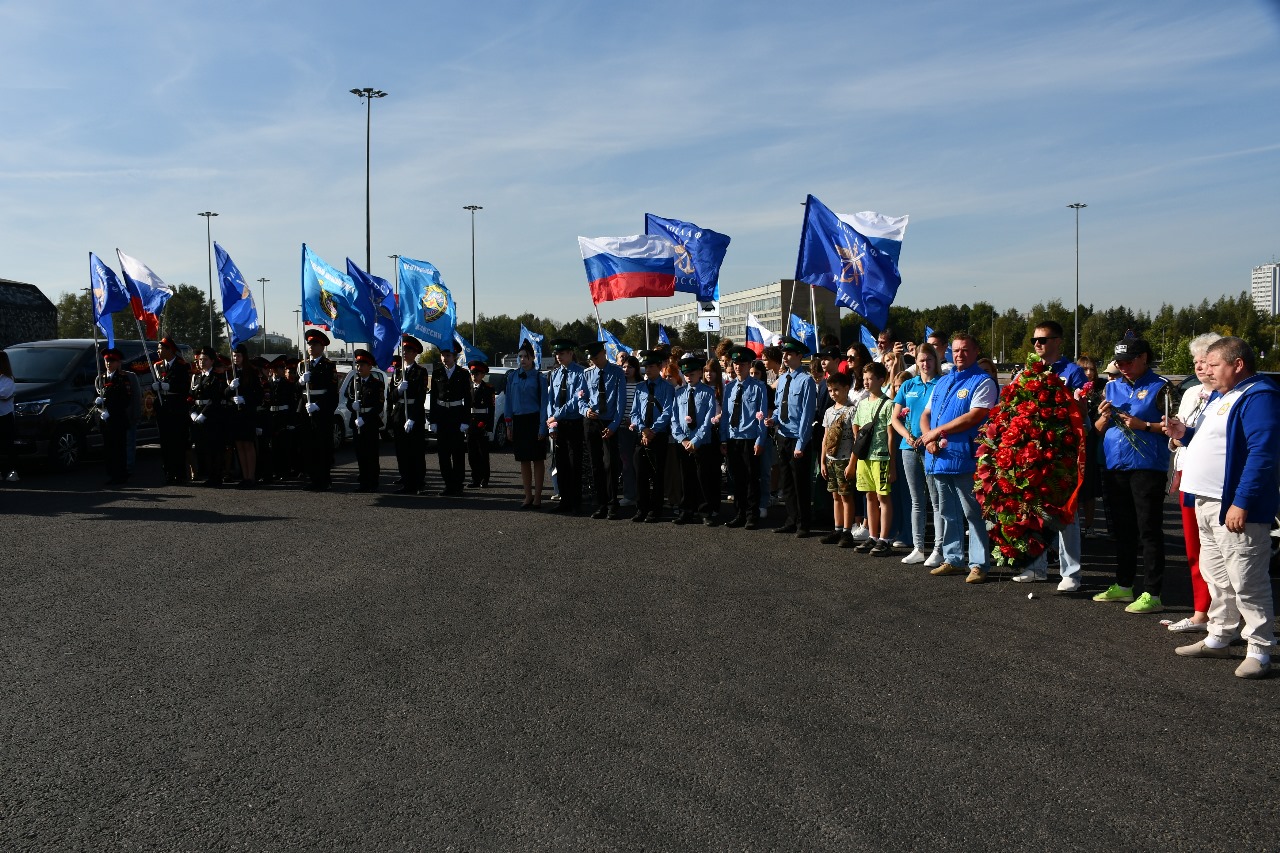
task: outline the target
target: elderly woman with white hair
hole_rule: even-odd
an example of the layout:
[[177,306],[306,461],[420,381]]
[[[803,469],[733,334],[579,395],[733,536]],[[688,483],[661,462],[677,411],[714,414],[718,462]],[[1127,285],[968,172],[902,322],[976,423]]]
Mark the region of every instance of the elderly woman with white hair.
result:
[[[1194,496],[1182,493],[1179,488],[1182,472],[1182,442],[1170,438],[1169,446],[1173,454],[1173,479],[1170,492],[1178,491],[1180,500],[1182,524],[1193,599],[1193,614],[1168,625],[1168,630],[1175,632],[1207,631],[1210,594],[1199,570],[1200,541],[1194,507]],[[1196,336],[1187,344],[1194,361],[1194,370],[1201,383],[1185,392],[1180,403],[1177,415],[1179,420],[1190,427],[1197,425],[1213,388],[1209,386],[1213,378],[1206,365],[1206,354],[1209,346],[1223,337],[1214,331]]]

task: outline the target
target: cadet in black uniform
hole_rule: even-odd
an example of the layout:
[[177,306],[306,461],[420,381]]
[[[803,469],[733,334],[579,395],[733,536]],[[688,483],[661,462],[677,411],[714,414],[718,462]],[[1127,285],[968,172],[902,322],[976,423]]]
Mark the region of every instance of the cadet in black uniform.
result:
[[355,452],[359,469],[359,492],[374,492],[378,490],[380,469],[379,458],[379,445],[384,403],[384,384],[382,378],[373,376],[374,357],[367,349],[357,349],[354,353],[357,375],[347,386],[345,404],[352,417]]
[[424,348],[416,338],[402,334],[402,347],[405,365],[393,374],[392,408],[392,430],[401,482],[396,494],[423,494],[425,487],[425,435],[427,431],[425,408],[428,389],[428,370],[416,362]]
[[165,336],[159,340],[159,359],[155,363],[156,374],[159,380],[160,406],[156,414],[166,483],[173,484],[185,481],[190,477],[187,467],[187,453],[190,443],[190,407],[188,394],[190,386],[191,367],[179,354],[178,346],[172,338]]
[[129,415],[134,395],[131,383],[122,370],[120,350],[109,348],[103,351],[105,369],[102,392],[95,402],[99,408],[100,426],[103,436],[105,460],[108,476],[107,485],[121,485],[128,480],[127,455],[127,441],[129,434]]
[[222,484],[225,443],[223,415],[223,404],[227,386],[222,378],[213,370],[218,356],[212,348],[206,347],[195,351],[195,372],[191,379],[191,408],[190,418],[193,424],[192,432],[198,463],[204,479],[203,486],[217,488]]
[[304,421],[307,466],[310,482],[306,489],[310,491],[327,491],[331,485],[331,472],[334,458],[333,435],[333,422],[336,409],[338,384],[336,365],[323,354],[330,341],[329,337],[320,330],[310,328],[305,335],[310,357],[308,361],[299,365],[300,377],[304,390],[301,403]]
[[495,425],[496,391],[486,380],[489,370],[487,363],[477,359],[469,362],[468,366],[472,379],[472,401],[469,427],[467,434],[468,460],[471,472],[469,488],[484,488],[488,486],[490,477],[489,432]]
[[259,419],[258,409],[262,398],[260,372],[249,362],[247,346],[242,343],[236,346],[233,357],[234,370],[226,391],[227,411],[229,415],[229,438],[233,441],[240,470],[241,478],[238,487],[243,489],[252,488],[256,485],[257,463],[257,452],[256,441]]
[[295,474],[293,459],[295,439],[295,412],[298,404],[297,385],[287,377],[288,359],[281,354],[269,364],[270,374],[264,389],[264,407],[267,414],[264,441],[270,445],[271,468],[265,472],[270,480],[290,480]]
[[462,496],[465,473],[465,435],[468,429],[472,401],[470,376],[456,364],[456,351],[453,344],[443,344],[441,348],[441,364],[437,365],[431,379],[429,416],[432,431],[436,433],[438,459],[444,483],[440,496]]

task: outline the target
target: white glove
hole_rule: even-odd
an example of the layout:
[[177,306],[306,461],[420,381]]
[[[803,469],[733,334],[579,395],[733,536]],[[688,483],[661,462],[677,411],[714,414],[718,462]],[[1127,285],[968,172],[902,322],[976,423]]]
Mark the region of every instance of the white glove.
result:
[[244,405],[245,401],[244,397],[237,395],[233,397],[233,402],[238,405]]
[[407,380],[403,380],[397,385],[397,389],[401,394],[406,393],[409,389],[409,384]]
[[310,383],[311,379],[311,373],[309,370],[302,373],[300,377],[301,382],[305,384]]
[[460,430],[462,433],[466,433],[468,429],[468,425],[464,423],[460,425]]
[[100,406],[104,405],[106,401],[104,397],[99,396],[95,398],[94,403],[95,405]]
[[190,412],[190,418],[193,423],[198,423],[197,419],[201,416],[196,412]]
[[240,380],[239,377],[234,377],[228,386],[233,390],[238,389],[240,384]]
[[110,416],[108,411],[104,410],[100,412],[100,419],[103,421],[107,420]]
[[355,426],[362,429],[365,424],[363,417],[357,417],[355,420]]
[[201,414],[197,414],[194,419],[195,423],[200,424],[204,424],[207,419],[205,415]]
[[168,393],[170,389],[169,383],[163,381],[158,384],[162,393]]
[[406,434],[412,432],[415,426],[415,422],[412,420],[406,420],[404,426],[404,430]]
[[434,423],[430,423],[428,428],[431,433],[434,434],[438,431],[438,425]]
[[255,435],[258,436],[262,436],[264,433],[262,428],[258,427],[256,428],[255,429]]
[[308,404],[307,409],[308,414],[315,414],[319,412],[319,406],[315,402]]

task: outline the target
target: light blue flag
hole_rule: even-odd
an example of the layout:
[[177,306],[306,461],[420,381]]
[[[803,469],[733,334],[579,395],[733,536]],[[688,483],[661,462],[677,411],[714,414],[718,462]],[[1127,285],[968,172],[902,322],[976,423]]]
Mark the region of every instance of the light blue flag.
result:
[[303,244],[302,259],[302,319],[305,324],[315,325],[330,331],[333,336],[349,342],[371,342],[374,338],[374,305],[367,287],[326,263]]
[[659,344],[670,346],[671,343],[666,330],[663,326],[659,324],[658,329],[658,338]]
[[542,336],[536,332],[532,332],[524,327],[524,323],[520,323],[520,340],[516,343],[516,347],[528,340],[529,346],[533,347],[533,367],[542,368]]
[[402,332],[416,337],[437,347],[453,342],[456,330],[456,304],[438,269],[430,263],[401,256],[398,260],[398,270],[400,286],[399,315]]
[[816,355],[818,350],[818,340],[815,327],[795,314],[790,315],[789,335],[805,344],[809,349],[810,353]]
[[860,325],[860,341],[867,349],[874,361],[880,361],[880,359],[876,337],[869,332],[865,325]]
[[230,343],[233,350],[239,343],[252,339],[259,331],[258,314],[251,291],[246,283],[242,274],[225,250],[215,241],[214,246],[217,263],[222,303],[222,310],[230,331]]
[[853,310],[879,330],[888,324],[889,309],[902,282],[897,263],[908,217],[889,217],[873,212],[838,215],[809,194],[806,204],[795,278],[811,285],[823,287],[836,293],[836,304]]
[[700,228],[693,223],[646,214],[645,221],[645,234],[665,237],[676,246],[676,271],[675,290],[696,293],[699,301],[720,300],[718,277],[730,240],[729,236],[707,229]]
[[112,314],[130,306],[130,297],[127,290],[110,267],[103,263],[97,255],[91,252],[90,261],[92,306],[94,322],[106,337],[108,347],[114,347],[114,334]]
[[383,369],[389,369],[400,341],[401,332],[399,315],[393,286],[386,280],[363,271],[349,258],[347,258],[347,270],[353,280],[369,291],[374,305],[374,326],[371,350],[376,364]]
[[474,346],[463,337],[455,331],[454,338],[455,343],[458,349],[458,359],[460,363],[468,365],[474,362],[480,362],[488,364],[488,357],[483,351]]
[[620,351],[629,355],[632,354],[633,350],[620,342],[616,336],[612,334],[609,330],[601,326],[598,330],[598,336],[597,340],[604,343],[608,360],[612,363],[616,361]]

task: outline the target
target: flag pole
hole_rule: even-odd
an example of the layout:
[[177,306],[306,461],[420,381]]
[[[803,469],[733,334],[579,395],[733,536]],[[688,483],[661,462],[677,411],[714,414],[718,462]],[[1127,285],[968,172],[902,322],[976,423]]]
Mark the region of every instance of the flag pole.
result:
[[816,313],[816,307],[815,286],[811,285],[810,291],[811,313],[815,343],[814,351],[812,355],[815,359],[817,354],[817,349],[820,343],[820,336],[818,332]]
[[651,349],[650,334],[649,298],[645,297],[645,341],[646,349]]

